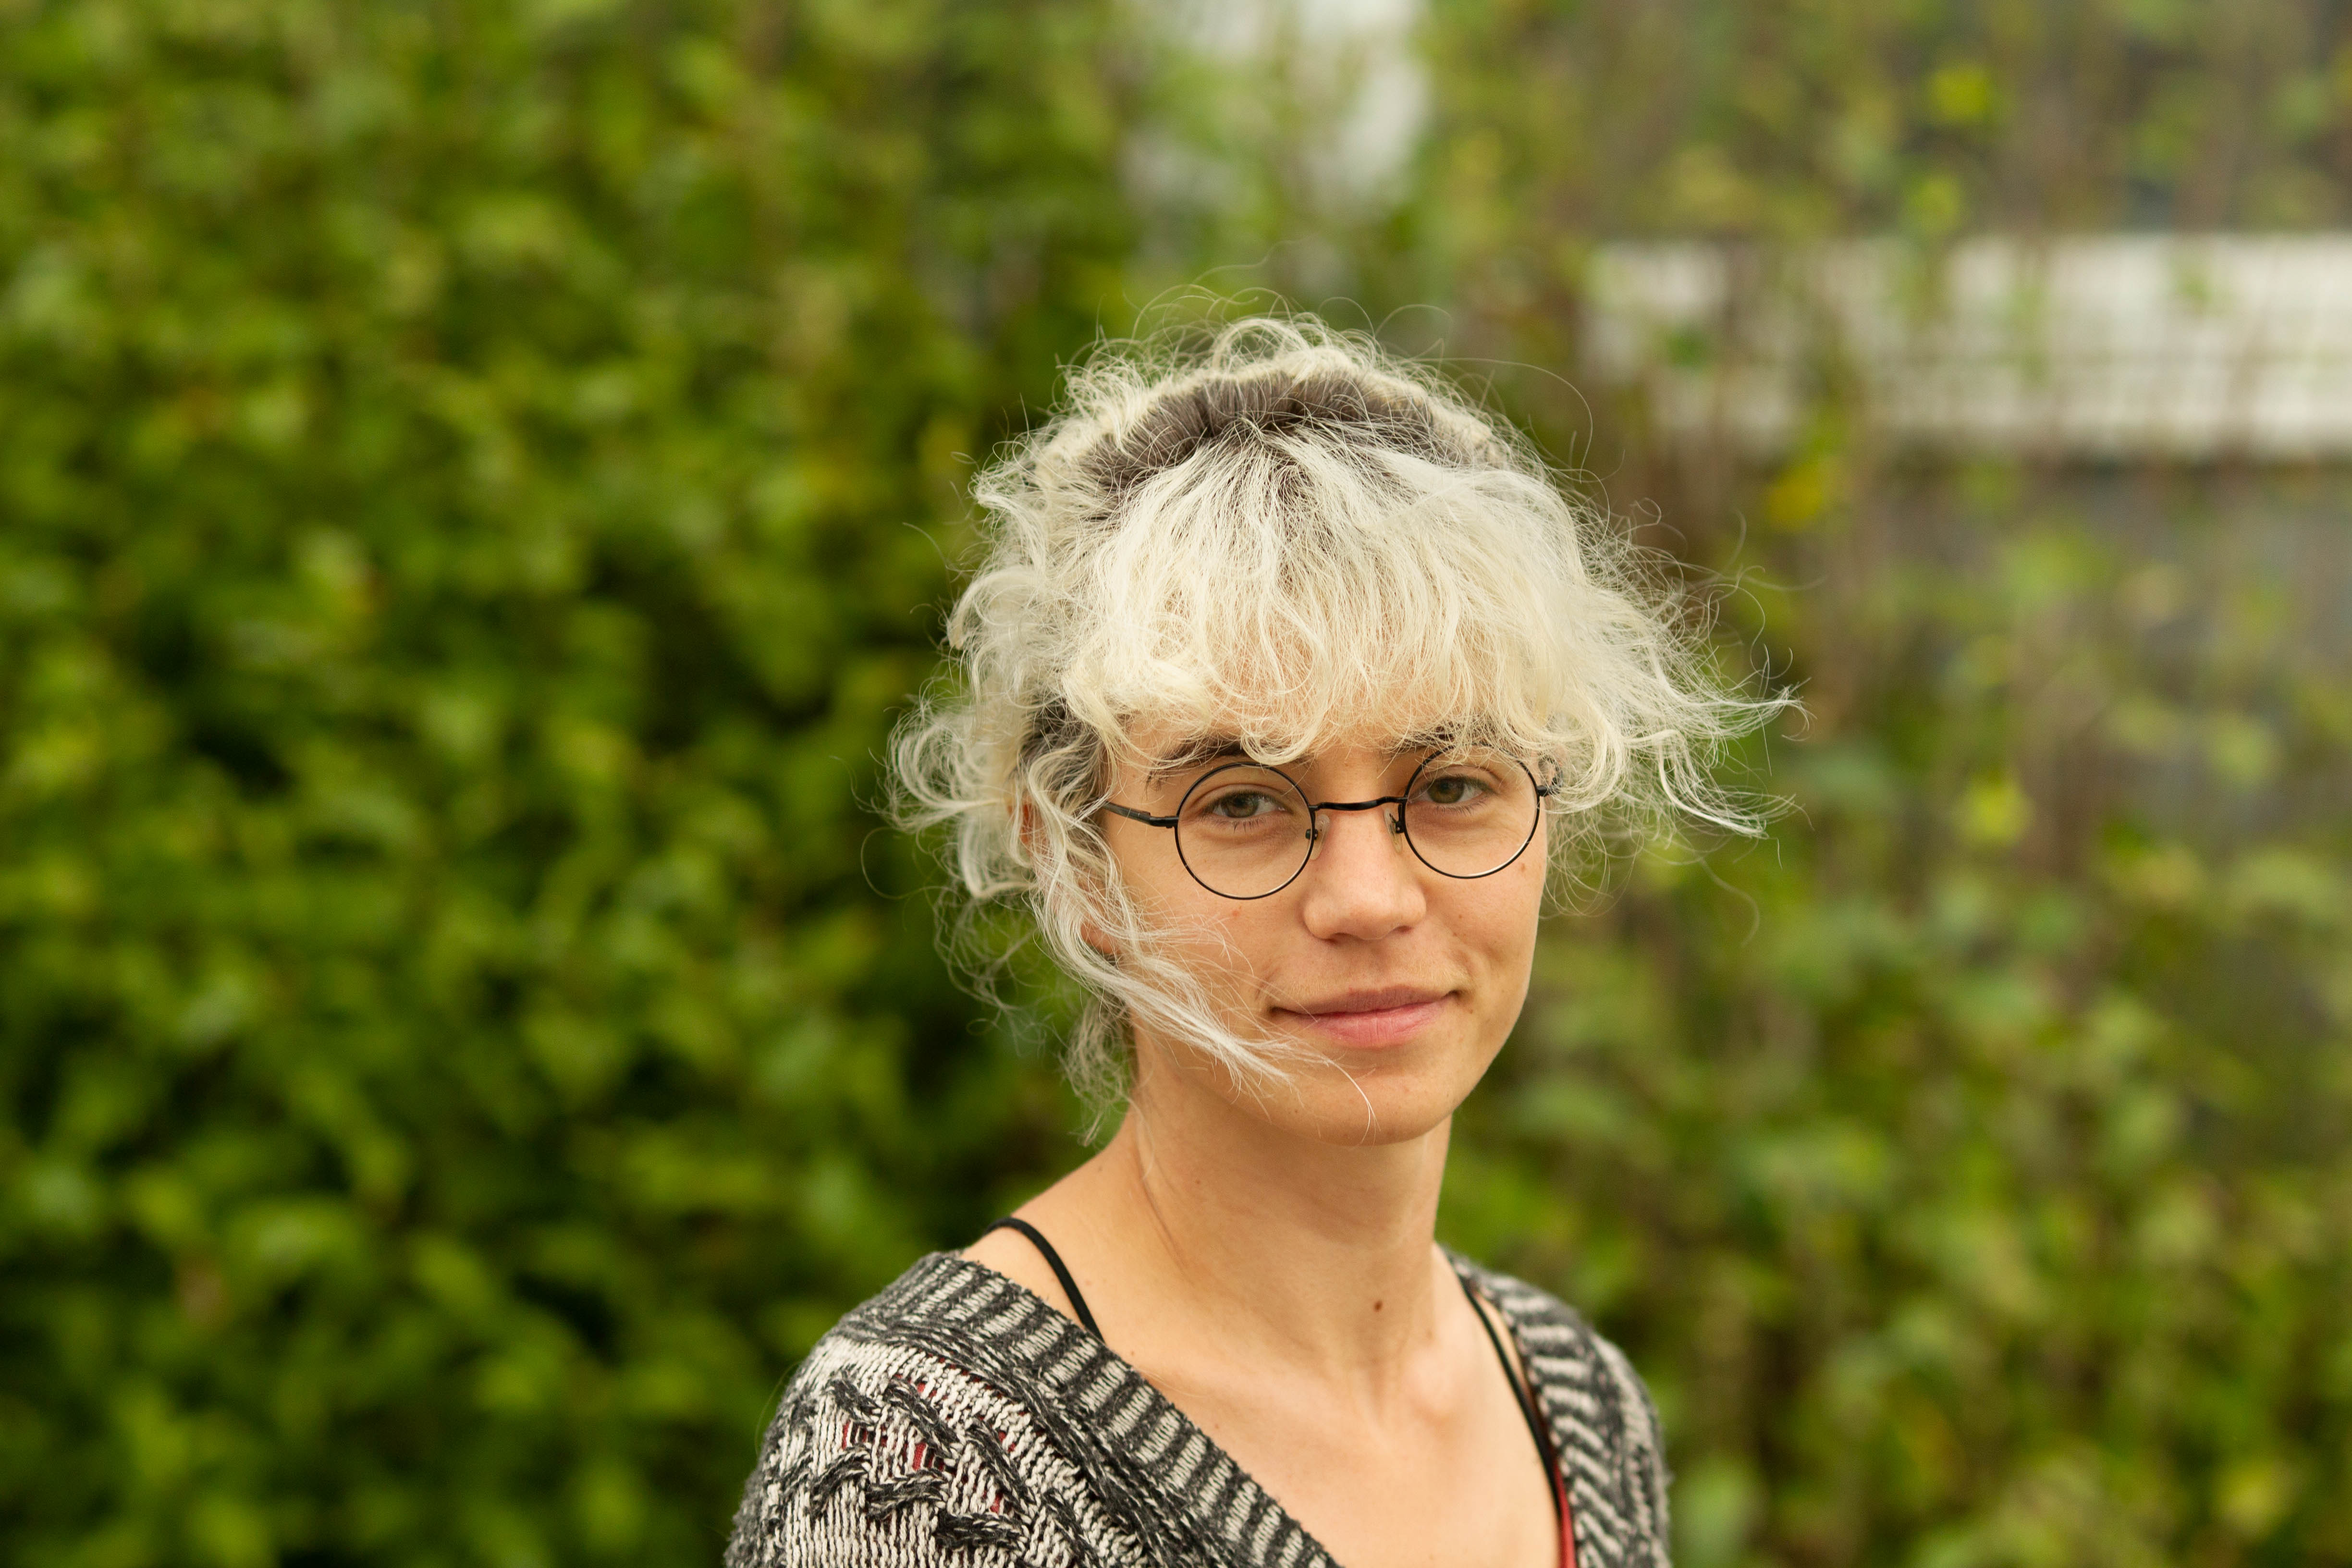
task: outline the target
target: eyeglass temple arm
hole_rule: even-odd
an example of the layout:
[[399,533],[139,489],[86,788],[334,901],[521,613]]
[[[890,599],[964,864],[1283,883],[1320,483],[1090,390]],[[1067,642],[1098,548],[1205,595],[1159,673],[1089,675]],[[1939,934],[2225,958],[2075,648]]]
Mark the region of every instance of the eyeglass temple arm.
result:
[[1160,828],[1174,828],[1180,819],[1173,816],[1157,816],[1107,801],[1100,804],[1100,808],[1128,819]]

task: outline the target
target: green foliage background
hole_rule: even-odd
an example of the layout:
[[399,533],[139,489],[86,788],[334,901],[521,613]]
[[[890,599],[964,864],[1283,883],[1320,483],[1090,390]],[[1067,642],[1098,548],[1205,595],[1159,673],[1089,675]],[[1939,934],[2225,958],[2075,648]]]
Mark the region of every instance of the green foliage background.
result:
[[1724,644],[1804,681],[1812,721],[1768,761],[1799,806],[1766,846],[1644,858],[1591,912],[1555,925],[1521,1037],[1463,1120],[1445,1224],[1452,1238],[1568,1293],[1633,1351],[1667,1409],[1684,1563],[2352,1563],[2352,1029],[2347,483],[2339,473],[1925,463],[1878,449],[1831,377],[1800,450],[1761,468],[1665,448],[1636,404],[1570,395],[1588,247],[1620,235],[1711,235],[1766,247],[1829,234],[2342,223],[2352,149],[2352,35],[2326,5],[1433,3],[1421,27],[1433,99],[1421,161],[1391,186],[1339,199],[1310,144],[1337,89],[1286,56],[1200,58],[1113,0],[13,0],[0,17],[0,1551],[28,1564],[709,1562],[777,1383],[838,1311],[1079,1156],[1066,1097],[940,970],[917,858],[863,808],[892,711],[929,670],[969,463],[1050,399],[1056,362],[1209,267],[1492,363],[1495,397],[1693,563],[1731,578]]

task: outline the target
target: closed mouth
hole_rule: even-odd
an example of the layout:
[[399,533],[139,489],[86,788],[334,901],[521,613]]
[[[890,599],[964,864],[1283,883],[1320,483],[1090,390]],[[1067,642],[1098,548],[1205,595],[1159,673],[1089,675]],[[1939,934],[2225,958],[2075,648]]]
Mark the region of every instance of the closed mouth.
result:
[[1313,1018],[1331,1018],[1391,1012],[1444,1000],[1450,993],[1440,989],[1400,986],[1370,990],[1353,991],[1328,999],[1280,1009]]
[[1443,1017],[1454,993],[1427,987],[1389,987],[1348,992],[1297,1006],[1277,1009],[1325,1039],[1348,1049],[1371,1049],[1403,1046],[1421,1035]]

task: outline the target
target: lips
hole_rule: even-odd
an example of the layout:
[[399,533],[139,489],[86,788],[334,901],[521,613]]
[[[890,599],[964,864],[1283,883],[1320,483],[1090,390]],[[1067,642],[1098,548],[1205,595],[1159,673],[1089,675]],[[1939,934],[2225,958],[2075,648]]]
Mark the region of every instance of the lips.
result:
[[1451,992],[1427,987],[1396,986],[1350,991],[1278,1011],[1340,1044],[1359,1048],[1402,1045],[1440,1018],[1451,1000]]

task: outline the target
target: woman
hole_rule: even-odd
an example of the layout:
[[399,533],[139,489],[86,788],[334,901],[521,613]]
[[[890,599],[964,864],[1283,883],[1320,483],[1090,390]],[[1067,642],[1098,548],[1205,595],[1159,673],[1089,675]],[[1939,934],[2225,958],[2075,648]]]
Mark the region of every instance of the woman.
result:
[[990,550],[950,623],[962,681],[910,722],[897,753],[912,820],[952,826],[960,880],[975,901],[1018,900],[1092,1005],[1069,1050],[1080,1086],[1125,1106],[1101,1152],[961,1252],[929,1256],[820,1341],[787,1388],[737,1519],[730,1565],[980,1563],[1459,1564],[1595,1568],[1666,1562],[1666,1480],[1654,1411],[1627,1361],[1552,1297],[1444,1251],[1433,1237],[1451,1117],[1500,1049],[1523,1004],[1549,873],[1612,807],[1676,808],[1743,827],[1704,778],[1708,749],[1773,708],[1713,689],[1629,572],[1622,546],[1557,492],[1538,461],[1443,385],[1387,363],[1367,343],[1292,322],[1250,321],[1176,364],[1111,351],[1074,376],[1066,406],[979,485]]

